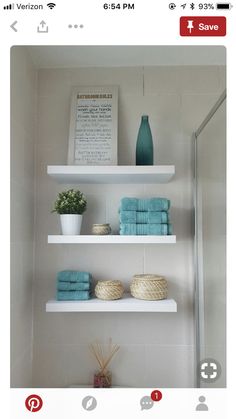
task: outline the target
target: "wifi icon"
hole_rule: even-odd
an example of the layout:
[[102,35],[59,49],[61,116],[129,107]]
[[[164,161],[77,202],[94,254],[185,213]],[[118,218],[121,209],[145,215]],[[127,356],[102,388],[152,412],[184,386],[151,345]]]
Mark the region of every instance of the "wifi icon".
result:
[[48,3],[47,6],[51,9],[52,9],[57,5],[54,3]]

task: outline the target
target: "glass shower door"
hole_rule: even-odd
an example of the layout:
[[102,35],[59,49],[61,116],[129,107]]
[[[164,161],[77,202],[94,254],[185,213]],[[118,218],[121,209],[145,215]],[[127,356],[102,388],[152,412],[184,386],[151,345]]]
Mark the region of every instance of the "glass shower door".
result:
[[[226,387],[226,381],[226,253],[226,102],[224,93],[194,135],[195,139],[195,227],[196,297],[195,301],[197,326],[196,332],[197,386],[202,387]],[[210,359],[217,361],[215,366],[218,370],[218,375],[215,380],[214,368],[210,364]]]

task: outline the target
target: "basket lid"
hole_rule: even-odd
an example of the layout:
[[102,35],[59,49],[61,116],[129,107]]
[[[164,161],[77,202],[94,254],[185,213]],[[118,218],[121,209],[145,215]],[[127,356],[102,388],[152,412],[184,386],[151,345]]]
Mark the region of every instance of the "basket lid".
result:
[[164,278],[166,277],[155,274],[137,274],[133,276],[134,281],[135,280],[150,281],[162,281],[166,279]]
[[102,286],[106,286],[104,287],[110,286],[114,287],[115,286],[122,286],[122,282],[118,280],[102,280],[98,281],[97,285]]

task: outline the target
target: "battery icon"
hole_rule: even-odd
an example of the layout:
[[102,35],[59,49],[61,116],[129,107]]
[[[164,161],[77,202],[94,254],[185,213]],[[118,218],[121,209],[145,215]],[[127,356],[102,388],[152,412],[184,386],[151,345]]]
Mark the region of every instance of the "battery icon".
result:
[[230,10],[232,7],[233,6],[229,3],[217,3],[216,6],[217,9],[220,10]]

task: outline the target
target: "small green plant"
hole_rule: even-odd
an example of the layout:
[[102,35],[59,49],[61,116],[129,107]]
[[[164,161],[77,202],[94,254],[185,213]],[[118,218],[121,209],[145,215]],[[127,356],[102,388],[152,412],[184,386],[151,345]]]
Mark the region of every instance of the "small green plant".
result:
[[83,193],[78,190],[70,189],[71,190],[64,191],[59,193],[57,198],[54,204],[54,209],[51,211],[60,214],[82,214],[84,213],[86,209],[87,203],[86,199]]

